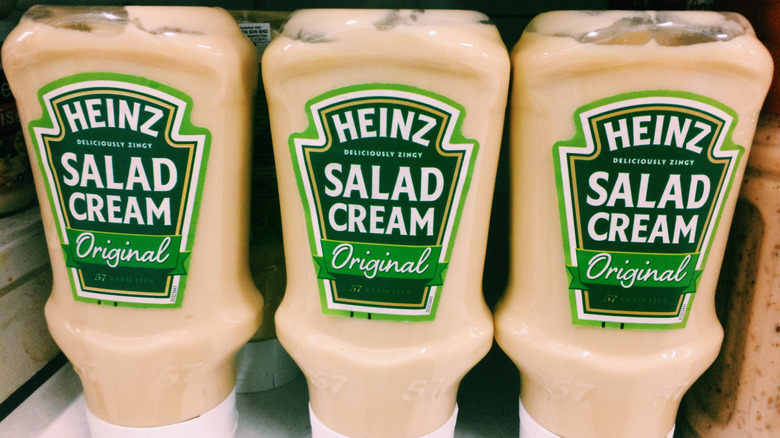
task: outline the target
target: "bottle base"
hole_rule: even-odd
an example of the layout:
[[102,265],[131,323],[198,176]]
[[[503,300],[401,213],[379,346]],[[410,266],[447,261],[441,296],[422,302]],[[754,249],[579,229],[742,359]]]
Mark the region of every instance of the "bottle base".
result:
[[[312,438],[351,438],[349,437],[338,433],[330,429],[319,420],[315,414],[310,403],[309,406],[310,418],[312,429]],[[434,431],[418,438],[452,438],[454,435],[455,424],[457,419],[458,410],[458,406],[456,405],[452,415],[441,427]]]
[[106,422],[96,416],[86,407],[86,414],[91,438],[207,438],[222,437],[227,438],[234,437],[238,424],[238,414],[236,408],[236,390],[234,389],[226,399],[214,408],[195,418],[175,424],[153,427],[125,427]]

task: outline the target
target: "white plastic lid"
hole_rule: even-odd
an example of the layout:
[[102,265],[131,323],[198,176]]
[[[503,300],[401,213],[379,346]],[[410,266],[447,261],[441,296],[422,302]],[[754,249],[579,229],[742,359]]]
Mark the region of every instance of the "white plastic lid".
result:
[[230,438],[234,437],[238,424],[238,414],[236,408],[236,393],[235,388],[228,397],[213,409],[193,419],[174,424],[155,427],[125,427],[109,423],[97,417],[86,408],[87,420],[92,438]]
[[[519,404],[520,411],[519,416],[520,427],[519,438],[562,438],[557,435],[547,430],[537,423],[528,413],[524,408],[521,400]],[[666,438],[673,438],[675,428],[673,426]]]
[[[312,438],[349,438],[330,429],[321,422],[316,416],[309,403],[309,408],[312,431]],[[452,415],[441,427],[434,431],[418,438],[452,438],[454,435],[455,424],[457,419],[458,410],[458,406],[456,405]]]
[[560,438],[559,436],[547,430],[537,423],[528,413],[525,409],[520,399],[519,406],[519,438]]
[[267,340],[247,343],[240,349],[237,360],[238,364],[237,384],[236,388],[238,393],[250,393],[264,391],[283,386],[291,382],[301,374],[298,367],[276,338]]

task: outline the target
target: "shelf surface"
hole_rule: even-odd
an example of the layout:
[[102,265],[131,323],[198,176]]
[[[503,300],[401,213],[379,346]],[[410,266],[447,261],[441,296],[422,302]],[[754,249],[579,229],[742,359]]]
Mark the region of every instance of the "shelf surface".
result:
[[[71,365],[66,363],[0,423],[0,437],[29,438],[89,438],[81,384]],[[305,378],[300,376],[287,385],[267,391],[237,395],[237,406],[239,413],[239,426],[235,438],[266,437],[311,437],[308,409],[308,396]],[[482,381],[481,374],[490,374],[490,370],[480,371],[479,366],[463,382],[459,399],[460,408],[455,434],[455,438],[488,437],[518,437],[517,417],[512,414],[515,410],[493,404],[507,398],[479,390]]]

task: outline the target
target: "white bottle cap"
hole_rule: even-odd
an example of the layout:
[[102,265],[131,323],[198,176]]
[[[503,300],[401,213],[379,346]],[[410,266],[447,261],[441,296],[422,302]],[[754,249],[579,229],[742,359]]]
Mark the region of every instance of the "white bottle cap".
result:
[[242,347],[237,357],[238,369],[236,389],[238,393],[250,393],[264,391],[283,386],[292,381],[300,375],[300,370],[295,363],[276,338],[262,341],[249,342]]
[[125,427],[109,423],[99,418],[86,409],[87,419],[91,438],[230,438],[234,437],[238,424],[238,414],[236,408],[236,393],[235,388],[228,397],[213,409],[193,419],[174,424],[155,427]]
[[[519,438],[562,438],[557,435],[547,430],[537,423],[528,413],[524,408],[521,400],[519,404],[520,410],[519,416],[520,428]],[[666,438],[673,438],[675,428],[673,426]]]
[[[316,416],[310,404],[309,405],[310,417],[312,429],[312,438],[349,438],[330,429],[321,422]],[[418,438],[452,438],[454,435],[455,426],[458,410],[458,406],[456,405],[452,415],[443,425],[436,430]]]
[[528,413],[525,409],[520,399],[519,408],[519,421],[520,425],[519,432],[519,438],[560,438],[559,436],[547,430],[537,423]]

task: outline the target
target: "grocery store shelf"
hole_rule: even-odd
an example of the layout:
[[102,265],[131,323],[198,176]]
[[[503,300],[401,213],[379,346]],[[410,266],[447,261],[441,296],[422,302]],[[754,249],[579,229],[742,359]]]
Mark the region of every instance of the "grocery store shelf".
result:
[[[68,362],[0,424],[0,436],[25,438],[85,438],[89,437],[82,389],[73,367]],[[299,378],[290,384],[278,389],[252,394],[239,394],[236,399],[239,412],[239,427],[237,438],[264,436],[275,437],[304,437],[311,434],[308,423],[307,398],[304,378]]]
[[[504,373],[511,370],[502,353],[495,348],[464,380],[459,395],[460,410],[455,434],[455,438],[490,437],[518,437],[518,428],[516,410],[516,373],[509,376]],[[71,365],[66,363],[0,423],[0,437],[27,438],[89,438],[81,385]],[[250,394],[238,394],[239,427],[235,438],[246,438],[259,436],[294,438],[311,436],[308,412],[308,396],[305,378],[300,376],[292,382],[279,388]],[[495,374],[499,368],[503,372]]]

